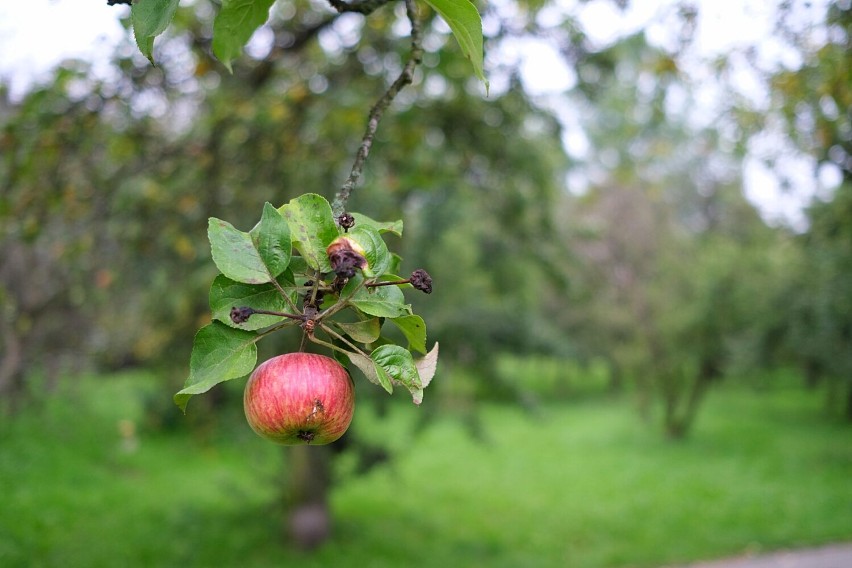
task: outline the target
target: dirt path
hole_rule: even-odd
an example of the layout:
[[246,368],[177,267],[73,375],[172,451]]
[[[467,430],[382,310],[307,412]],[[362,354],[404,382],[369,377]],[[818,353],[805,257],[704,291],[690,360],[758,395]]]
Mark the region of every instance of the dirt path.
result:
[[752,556],[747,556],[690,564],[683,568],[852,568],[852,543],[838,544],[808,549],[785,551]]

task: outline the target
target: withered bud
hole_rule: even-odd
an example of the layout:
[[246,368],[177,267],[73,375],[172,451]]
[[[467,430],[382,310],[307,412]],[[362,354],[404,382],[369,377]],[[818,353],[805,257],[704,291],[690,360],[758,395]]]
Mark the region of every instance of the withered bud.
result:
[[233,323],[237,324],[241,324],[246,322],[255,312],[251,307],[247,307],[232,307],[230,313],[230,317]]
[[432,293],[432,278],[424,269],[417,269],[411,273],[410,279],[410,283],[414,288],[422,291],[428,294]]
[[348,213],[343,213],[336,219],[339,225],[346,232],[355,225],[355,220],[354,216]]
[[358,243],[348,237],[343,236],[337,238],[328,246],[326,251],[333,271],[337,274],[338,277],[348,279],[353,277],[357,269],[365,269],[368,265],[367,261],[364,255],[364,251]]

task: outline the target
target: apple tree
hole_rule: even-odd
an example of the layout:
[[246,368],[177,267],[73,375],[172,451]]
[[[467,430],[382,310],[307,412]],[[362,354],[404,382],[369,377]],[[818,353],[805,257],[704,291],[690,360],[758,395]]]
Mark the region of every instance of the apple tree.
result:
[[[360,177],[382,115],[399,91],[412,81],[414,68],[422,60],[422,39],[417,5],[411,0],[404,1],[411,28],[411,53],[401,72],[369,112],[367,126],[350,172],[331,205],[319,195],[306,194],[278,207],[266,203],[260,220],[250,232],[242,232],[226,221],[211,217],[208,232],[213,259],[220,272],[211,289],[211,309],[214,321],[196,334],[188,380],[174,400],[184,410],[190,396],[205,392],[217,383],[245,375],[256,363],[256,343],[264,336],[298,324],[305,338],[344,356],[373,382],[392,393],[394,383],[406,386],[418,405],[435,370],[436,348],[416,364],[410,350],[425,352],[425,323],[406,306],[400,287],[406,285],[431,293],[431,277],[422,269],[415,270],[408,279],[396,276],[402,260],[391,255],[381,236],[383,232],[401,233],[402,222],[381,223],[346,211],[347,202]],[[266,23],[273,0],[255,0],[247,2],[224,1],[214,21],[212,50],[228,70],[258,27]],[[445,19],[472,65],[474,73],[484,81],[481,22],[475,6],[464,0],[428,0],[427,4]],[[154,64],[154,39],[167,29],[177,10],[179,0],[140,0],[131,4],[131,19],[135,40],[141,52]],[[367,15],[389,2],[346,2],[335,0],[329,3],[338,12],[356,12]],[[405,349],[380,336],[384,319],[389,319],[408,339]],[[347,309],[354,312],[355,321],[337,322],[332,318]]]
[[[307,193],[283,203],[265,203],[258,222],[248,231],[240,230],[227,220],[211,217],[207,231],[213,261],[219,272],[211,284],[209,299],[212,321],[197,332],[191,353],[189,378],[173,399],[184,412],[191,397],[206,392],[219,383],[248,375],[257,363],[257,342],[270,335],[295,329],[302,335],[300,353],[310,344],[326,349],[335,359],[288,358],[286,366],[280,356],[263,364],[252,374],[245,391],[245,411],[253,430],[267,437],[286,444],[321,444],[337,440],[349,424],[354,398],[350,388],[325,388],[332,383],[347,385],[340,363],[353,365],[371,382],[391,393],[397,385],[407,389],[417,405],[437,369],[438,343],[427,349],[425,321],[406,302],[403,289],[432,292],[432,278],[420,267],[401,277],[403,259],[390,252],[382,236],[387,233],[402,236],[403,221],[380,222],[348,210],[348,202],[361,176],[383,114],[400,91],[413,80],[414,69],[423,59],[420,7],[414,0],[403,0],[410,29],[411,49],[398,75],[368,111],[366,127],[350,171],[330,203],[322,195]],[[256,30],[267,21],[274,0],[224,1],[214,19],[211,51],[229,71]],[[439,14],[450,27],[475,74],[484,83],[481,20],[475,6],[467,0],[425,0],[425,4]],[[131,24],[138,49],[156,65],[155,41],[169,26],[177,12],[179,0],[138,0],[131,3]],[[354,12],[367,16],[390,2],[386,0],[328,1],[337,13]],[[298,506],[293,519],[318,508],[324,519],[324,495],[313,495]],[[334,414],[340,414],[331,434],[315,423]],[[382,332],[387,325],[397,329],[405,344],[400,346]],[[317,539],[301,538],[302,544],[314,544]],[[293,401],[301,395],[308,407]],[[319,459],[315,468],[328,467]]]

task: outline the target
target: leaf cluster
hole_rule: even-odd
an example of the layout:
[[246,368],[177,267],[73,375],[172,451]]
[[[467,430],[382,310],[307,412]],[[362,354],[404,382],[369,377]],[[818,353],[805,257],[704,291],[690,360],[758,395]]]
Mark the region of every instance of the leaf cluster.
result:
[[[212,48],[217,58],[232,72],[232,61],[238,57],[256,30],[269,20],[270,10],[276,0],[223,0],[214,21]],[[481,17],[476,7],[468,0],[424,0],[427,4],[445,20],[457,40],[462,51],[473,67],[474,74],[488,86],[483,67],[484,55]],[[165,32],[175,15],[180,0],[138,0],[131,5],[131,21],[137,45],[143,54],[154,64],[153,46],[155,38]],[[373,2],[347,2],[330,0],[330,4],[339,12],[355,11],[367,14],[388,2],[388,0]]]
[[[351,362],[372,382],[392,393],[394,385],[401,385],[410,392],[415,403],[422,403],[423,391],[435,374],[438,352],[438,344],[427,353],[425,323],[406,302],[401,286],[408,281],[397,275],[402,259],[389,251],[382,234],[391,233],[401,236],[402,222],[381,223],[355,213],[355,228],[348,230],[339,228],[333,217],[329,203],[318,194],[304,194],[277,208],[266,202],[259,222],[248,232],[241,231],[229,223],[215,217],[209,219],[208,234],[213,260],[220,272],[211,285],[209,299],[213,321],[199,330],[195,337],[190,363],[190,374],[182,390],[175,395],[175,403],[184,410],[191,396],[205,392],[219,383],[244,376],[254,368],[257,358],[257,341],[284,328],[301,327],[305,338],[332,350],[342,363]],[[341,279],[329,262],[328,246],[344,235],[362,249],[368,264],[352,278]],[[404,348],[382,335],[382,326],[387,321],[398,328],[408,345]],[[232,316],[234,310],[247,314],[248,318]],[[415,361],[412,351],[425,356]]]

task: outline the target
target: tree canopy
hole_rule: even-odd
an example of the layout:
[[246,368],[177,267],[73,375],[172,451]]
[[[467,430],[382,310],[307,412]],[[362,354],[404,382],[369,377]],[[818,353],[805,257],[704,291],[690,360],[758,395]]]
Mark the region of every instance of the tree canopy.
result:
[[[849,8],[833,3],[819,36],[778,25],[802,58],[799,67],[756,70],[769,90],[768,108],[756,106],[733,89],[713,120],[696,118],[704,88],[687,72],[682,50],[660,48],[642,30],[602,47],[590,41],[576,17],[560,13],[557,24],[541,16],[548,4],[520,3],[482,8],[486,47],[521,37],[551,38],[576,74],[577,84],[555,101],[526,93],[518,64],[501,62],[490,71],[492,90],[486,98],[479,68],[471,74],[471,55],[438,3],[430,3],[444,19],[422,6],[424,52],[412,85],[399,93],[372,142],[372,152],[353,196],[357,209],[376,219],[404,218],[406,239],[388,243],[413,266],[426,266],[439,284],[427,303],[413,302],[430,322],[430,337],[440,338],[448,366],[475,369],[483,395],[522,391],[523,385],[493,383],[496,352],[607,361],[613,384],[637,391],[649,412],[659,400],[669,434],[683,435],[708,384],[752,367],[798,364],[851,393],[850,340],[850,151]],[[277,207],[301,193],[333,196],[348,174],[370,108],[404,67],[411,48],[403,6],[378,3],[367,17],[306,2],[275,4],[263,29],[267,42],[246,52],[216,40],[216,31],[226,25],[214,3],[176,6],[170,26],[153,25],[155,66],[129,49],[114,53],[115,76],[98,79],[85,62],[68,62],[20,101],[2,100],[0,139],[0,298],[4,346],[0,374],[0,393],[20,393],[37,360],[59,372],[69,365],[151,365],[168,369],[173,384],[184,376],[194,330],[209,321],[208,288],[214,274],[205,237],[208,217],[219,217],[247,231],[267,200]],[[751,139],[777,131],[802,155],[812,156],[820,172],[841,171],[842,185],[809,208],[805,230],[767,224],[743,193],[743,164]],[[676,19],[686,40],[697,14],[683,6]],[[573,153],[566,140],[580,131],[587,149]],[[134,24],[147,56],[152,45]],[[714,62],[723,72],[731,60]]]

